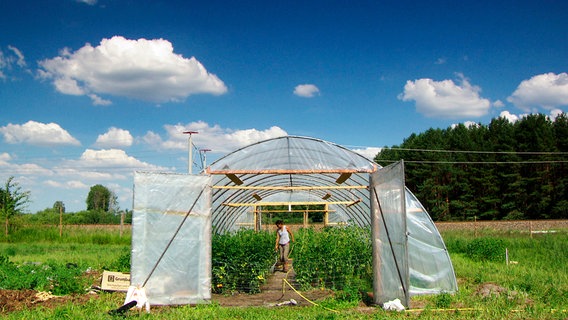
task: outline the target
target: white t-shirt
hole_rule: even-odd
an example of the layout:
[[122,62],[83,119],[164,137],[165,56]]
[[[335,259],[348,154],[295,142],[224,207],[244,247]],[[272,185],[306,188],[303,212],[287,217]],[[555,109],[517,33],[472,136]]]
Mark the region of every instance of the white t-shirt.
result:
[[280,237],[279,239],[279,243],[280,245],[284,245],[290,242],[290,238],[289,234],[285,225],[280,229],[278,229],[278,233]]

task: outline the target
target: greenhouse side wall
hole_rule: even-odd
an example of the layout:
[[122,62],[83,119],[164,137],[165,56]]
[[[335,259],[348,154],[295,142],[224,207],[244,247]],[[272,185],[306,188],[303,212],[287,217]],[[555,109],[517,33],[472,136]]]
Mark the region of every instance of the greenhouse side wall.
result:
[[134,196],[132,234],[131,285],[144,288],[151,305],[173,305],[206,303],[211,300],[211,213],[210,204],[211,190],[210,186],[211,180],[210,176],[136,172],[134,178]]

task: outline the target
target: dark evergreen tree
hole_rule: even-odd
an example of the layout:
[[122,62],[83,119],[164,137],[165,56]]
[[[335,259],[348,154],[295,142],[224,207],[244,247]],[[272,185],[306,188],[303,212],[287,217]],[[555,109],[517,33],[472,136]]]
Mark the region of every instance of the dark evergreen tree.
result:
[[468,126],[461,124],[444,130],[438,129],[430,129],[420,134],[411,134],[401,145],[383,149],[374,159],[381,165],[387,165],[395,161],[404,160],[406,169],[406,185],[422,202],[434,220],[470,220],[476,218],[487,220],[510,219],[525,219],[568,218],[568,168],[566,164],[568,148],[568,117],[564,114],[559,115],[553,122],[546,115],[528,115],[513,124],[505,118],[496,118],[487,126],[476,124]]

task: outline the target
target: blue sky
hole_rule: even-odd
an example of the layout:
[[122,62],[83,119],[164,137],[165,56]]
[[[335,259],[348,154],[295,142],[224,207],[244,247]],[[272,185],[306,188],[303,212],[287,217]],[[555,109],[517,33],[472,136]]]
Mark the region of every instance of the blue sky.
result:
[[194,173],[202,169],[198,149],[208,149],[207,162],[253,142],[287,134],[315,137],[345,146],[372,157],[383,146],[398,145],[411,134],[434,128],[445,128],[458,123],[489,123],[492,118],[503,116],[514,122],[529,113],[543,113],[553,117],[568,110],[568,1],[231,1],[62,0],[30,1],[1,1],[0,6],[0,182],[13,175],[23,189],[31,191],[31,202],[26,211],[33,212],[53,206],[55,201],[63,201],[68,211],[85,210],[85,199],[91,186],[102,183],[118,195],[120,208],[132,208],[132,173],[136,170],[187,172],[188,143],[183,131],[195,131]]

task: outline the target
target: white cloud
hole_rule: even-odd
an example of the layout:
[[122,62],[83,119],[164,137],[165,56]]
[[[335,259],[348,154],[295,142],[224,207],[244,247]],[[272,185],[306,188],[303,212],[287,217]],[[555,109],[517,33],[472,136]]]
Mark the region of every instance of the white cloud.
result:
[[134,157],[128,155],[125,151],[117,149],[106,149],[100,150],[86,149],[79,159],[62,161],[58,166],[53,168],[53,172],[60,178],[94,182],[124,180],[131,176],[132,172],[136,170],[155,171],[168,171],[168,168],[153,165],[139,160]]
[[16,63],[19,67],[24,68],[27,66],[24,55],[22,53],[19,49],[13,46],[8,46],[9,50],[11,50],[17,58]]
[[79,146],[80,142],[69,134],[68,132],[55,123],[49,123],[47,124],[33,121],[29,121],[23,125],[11,124],[0,128],[0,133],[3,134],[6,142],[11,144],[22,143],[41,146],[70,145]]
[[[514,123],[519,120],[528,116],[530,113],[517,114],[513,114],[508,111],[502,111],[499,116],[502,117],[506,118],[509,122]],[[554,110],[550,110],[550,114],[546,116],[552,121],[555,121],[556,117],[561,114],[563,113],[563,111],[559,109],[552,109]]]
[[312,84],[302,84],[296,86],[293,93],[298,96],[303,97],[310,98],[320,94],[320,91],[318,87]]
[[191,95],[204,93],[218,95],[226,93],[227,89],[224,83],[216,76],[208,72],[202,64],[193,57],[185,58],[179,54],[174,53],[172,44],[168,41],[163,39],[145,40],[147,39],[130,40],[120,36],[116,36],[109,39],[103,39],[98,46],[94,47],[88,44],[74,52],[64,48],[58,57],[44,60],[39,62],[41,68],[39,72],[40,77],[51,80],[58,91],[65,94],[76,95],[88,95],[95,104],[109,104],[110,101],[100,98],[100,94],[119,96],[155,102],[181,101]]
[[134,139],[128,130],[121,129],[113,127],[111,127],[105,134],[99,135],[95,143],[95,146],[101,148],[115,148],[128,147],[132,145]]
[[442,57],[438,58],[435,62],[435,64],[440,65],[444,64],[448,61],[447,60],[445,57]]
[[52,176],[54,172],[37,164],[31,163],[16,164],[11,162],[14,158],[13,156],[5,152],[0,154],[0,182],[2,173],[9,173],[10,176],[16,176],[14,175],[23,176],[33,176],[31,177],[40,176]]
[[87,189],[90,187],[81,181],[75,180],[60,182],[52,180],[47,180],[42,183],[50,187],[65,189]]
[[1,49],[0,52],[0,79],[5,80],[9,78],[8,74],[17,69],[23,70],[29,72],[25,58],[22,52],[17,48],[13,46],[9,45],[8,50],[5,54]]
[[497,108],[501,108],[505,106],[504,104],[501,100],[497,100],[493,102],[493,106]]
[[502,111],[499,116],[500,117],[502,117],[506,119],[511,123],[514,123],[519,120],[522,116],[517,115],[513,114],[512,114],[508,111]]
[[382,148],[372,147],[366,147],[368,148],[358,149],[352,149],[352,151],[362,155],[367,158],[373,160],[378,153],[382,150]]
[[83,153],[78,161],[80,162],[79,167],[88,168],[126,168],[130,170],[139,169],[158,169],[159,167],[141,161],[131,156],[128,156],[124,150],[114,149],[106,149],[100,150],[86,149]]
[[[466,121],[462,124],[467,128],[472,128],[479,127],[480,125],[480,124],[473,121]],[[457,127],[460,124],[452,124],[450,127],[453,129]]]
[[88,94],[89,99],[90,97],[93,104],[94,105],[102,105],[104,106],[112,104],[113,103],[109,100],[104,99],[94,94]]
[[550,112],[550,116],[549,116],[553,121],[557,118],[556,117],[563,113],[563,111],[559,109],[553,109]]
[[75,0],[80,3],[84,3],[90,5],[95,5],[97,2],[97,0]]
[[549,110],[562,106],[568,106],[568,73],[562,73],[558,74],[552,73],[547,73],[534,76],[528,80],[522,81],[512,95],[507,98],[508,101],[525,111],[535,111],[539,108],[543,108]]
[[1,153],[0,154],[0,166],[8,164],[8,163],[12,158],[10,154],[5,152]]
[[435,81],[431,79],[425,78],[407,82],[404,88],[404,92],[397,97],[404,101],[415,101],[416,107],[418,112],[428,117],[456,118],[471,117],[479,117],[487,114],[491,105],[490,100],[479,97],[480,88],[476,86],[471,85],[468,80],[459,74],[461,84],[457,84],[451,80]]
[[157,149],[170,149],[187,150],[188,146],[188,136],[182,133],[185,131],[196,131],[199,133],[192,136],[192,143],[200,148],[205,148],[210,149],[214,153],[227,153],[256,142],[268,139],[287,135],[286,131],[276,126],[271,127],[265,130],[252,129],[236,130],[222,128],[218,125],[210,126],[208,123],[201,121],[185,124],[167,125],[163,126],[167,134],[166,140],[162,139],[160,135],[154,132],[150,131],[141,139],[146,143]]

